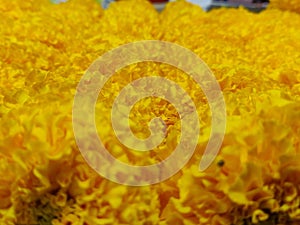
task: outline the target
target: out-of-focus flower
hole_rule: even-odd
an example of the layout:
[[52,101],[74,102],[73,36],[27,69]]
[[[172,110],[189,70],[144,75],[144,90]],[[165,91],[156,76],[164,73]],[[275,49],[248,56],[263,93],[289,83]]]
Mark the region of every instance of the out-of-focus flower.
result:
[[275,8],[281,9],[282,10],[286,10],[293,11],[299,13],[300,13],[300,1],[298,0],[291,0],[287,1],[287,0],[282,1],[278,0],[270,0],[270,7]]

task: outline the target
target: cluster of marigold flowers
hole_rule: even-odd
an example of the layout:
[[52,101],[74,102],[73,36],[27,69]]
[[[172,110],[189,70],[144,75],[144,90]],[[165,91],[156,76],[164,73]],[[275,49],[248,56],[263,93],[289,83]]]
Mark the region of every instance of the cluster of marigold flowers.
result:
[[[97,2],[92,0],[85,1],[73,0],[56,5],[46,0],[12,1],[0,0],[0,213],[0,224],[104,224],[166,225],[179,224],[190,225],[201,224],[205,225],[282,224],[300,224],[300,65],[300,1],[271,1],[270,8],[258,14],[252,13],[243,8],[233,9],[223,8],[205,12],[199,7],[183,1],[169,3],[164,11],[159,14],[148,1],[123,1],[111,4],[108,10],[103,10]],[[118,72],[102,93],[104,97],[115,95],[125,83],[151,73],[172,78],[188,90],[196,103],[202,124],[200,137],[196,152],[189,164],[173,177],[156,185],[141,187],[128,187],[113,183],[101,177],[83,159],[76,145],[72,128],[72,105],[76,86],[84,72],[93,61],[106,52],[125,43],[151,39],[167,41],[179,44],[195,52],[211,69],[219,82],[225,98],[227,111],[227,129],[221,150],[213,164],[203,172],[198,171],[198,165],[210,134],[210,117],[209,108],[202,92],[184,73],[169,66],[149,62],[130,66]],[[132,115],[132,130],[142,136],[146,128],[143,123],[154,116],[163,113],[168,121],[170,129],[165,144],[146,156],[125,150],[117,141],[110,126],[100,128],[105,145],[119,159],[132,164],[145,164],[167,157],[176,145],[179,128],[177,113],[165,101],[155,99],[138,105]],[[100,114],[108,113],[100,100],[97,106]]]

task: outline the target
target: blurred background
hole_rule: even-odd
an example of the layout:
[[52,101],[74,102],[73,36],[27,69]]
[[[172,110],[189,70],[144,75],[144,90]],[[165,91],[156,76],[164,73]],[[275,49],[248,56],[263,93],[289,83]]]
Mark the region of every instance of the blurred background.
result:
[[[268,4],[269,0],[187,0],[190,2],[199,5],[205,10],[209,10],[213,8],[222,7],[237,7],[241,5],[242,5],[251,10],[257,10],[266,8],[267,4]],[[151,0],[157,10],[161,11],[164,7],[167,2],[176,1],[174,0]],[[107,8],[111,2],[116,1],[114,0],[99,0],[104,8]],[[65,0],[53,0],[56,1],[67,1]]]

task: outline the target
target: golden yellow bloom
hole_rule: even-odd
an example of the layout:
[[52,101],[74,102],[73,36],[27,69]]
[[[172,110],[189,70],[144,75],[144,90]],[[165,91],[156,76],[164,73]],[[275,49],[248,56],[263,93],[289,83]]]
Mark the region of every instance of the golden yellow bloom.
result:
[[[206,13],[200,8],[184,1],[169,3],[163,12],[158,14],[148,1],[122,1],[111,4],[108,10],[104,10],[93,0],[84,1],[74,0],[55,5],[46,0],[14,1],[0,0],[0,220],[0,224],[101,224],[170,225],[174,224],[235,225],[270,223],[300,223],[300,163],[300,15],[289,11],[299,12],[299,1],[272,1],[269,9],[258,14],[251,13],[243,8],[235,9],[220,8]],[[174,107],[162,99],[149,98],[137,103],[130,114],[130,125],[137,137],[144,138],[150,133],[147,124],[153,117],[162,115],[168,126],[168,133],[162,144],[151,152],[139,153],[130,150],[119,143],[109,122],[111,104],[122,88],[133,80],[154,74],[171,79],[185,88],[195,103],[201,122],[201,132],[195,155],[183,169],[167,181],[151,186],[139,188],[122,186],[111,182],[101,177],[85,162],[76,145],[72,128],[72,104],[76,87],[81,77],[90,64],[102,54],[124,43],[153,39],[175,42],[190,49],[206,62],[218,79],[226,101],[227,113],[227,127],[225,137],[220,153],[212,165],[202,173],[197,168],[210,134],[210,110],[203,92],[186,74],[170,66],[151,62],[145,62],[131,65],[117,72],[104,87],[95,109],[101,116],[95,120],[100,124],[99,135],[110,152],[121,161],[136,165],[144,165],[154,163],[168,157],[177,145],[180,129],[179,117]]]

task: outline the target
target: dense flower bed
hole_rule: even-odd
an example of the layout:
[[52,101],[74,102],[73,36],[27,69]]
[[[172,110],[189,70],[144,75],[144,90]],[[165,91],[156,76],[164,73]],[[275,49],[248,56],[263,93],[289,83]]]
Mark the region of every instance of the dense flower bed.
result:
[[[299,1],[271,1],[271,8],[258,14],[251,13],[244,9],[219,9],[206,13],[196,6],[182,1],[168,4],[166,9],[159,15],[149,3],[144,0],[115,2],[104,12],[95,1],[72,0],[58,5],[51,4],[46,0],[30,1],[16,0],[0,0],[0,209],[0,224],[8,224],[118,224],[151,225],[196,224],[220,225],[267,224],[299,224],[300,217],[300,28]],[[198,164],[210,133],[210,114],[204,95],[186,75],[168,66],[155,63],[144,63],[133,65],[118,72],[103,92],[103,96],[112,96],[131,80],[153,73],[172,78],[188,90],[196,104],[202,121],[201,134],[196,153],[190,163],[171,179],[157,185],[142,187],[126,187],[107,181],[92,170],[83,159],[77,148],[73,135],[71,119],[72,104],[76,86],[84,72],[93,61],[105,52],[124,43],[152,39],[175,42],[190,49],[200,56],[212,70],[220,83],[227,105],[227,130],[221,151],[214,163],[204,172],[199,172]],[[172,107],[159,98],[140,103],[132,112],[132,129],[142,137],[146,128],[145,121],[163,112],[170,128],[166,143],[145,156],[128,151],[118,144],[109,125],[99,131],[110,151],[121,160],[134,164],[147,164],[165,157],[174,149],[179,131],[178,116]],[[100,101],[97,105],[100,114],[107,114],[107,105]]]

